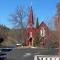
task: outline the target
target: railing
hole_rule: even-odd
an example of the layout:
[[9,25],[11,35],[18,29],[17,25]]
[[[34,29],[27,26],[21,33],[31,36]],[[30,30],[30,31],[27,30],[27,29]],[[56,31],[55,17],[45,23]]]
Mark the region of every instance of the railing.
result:
[[34,58],[34,60],[60,60],[60,56],[58,55],[35,55]]

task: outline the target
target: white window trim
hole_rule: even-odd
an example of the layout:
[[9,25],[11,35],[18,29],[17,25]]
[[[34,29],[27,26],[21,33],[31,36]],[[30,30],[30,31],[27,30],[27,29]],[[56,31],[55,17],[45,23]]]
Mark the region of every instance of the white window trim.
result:
[[43,28],[41,28],[40,33],[41,37],[44,37],[45,35],[45,29]]

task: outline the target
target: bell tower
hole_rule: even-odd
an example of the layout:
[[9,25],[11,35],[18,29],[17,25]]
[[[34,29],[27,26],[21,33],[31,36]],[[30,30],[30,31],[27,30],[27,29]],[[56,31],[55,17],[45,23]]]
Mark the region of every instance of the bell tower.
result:
[[27,44],[30,48],[31,47],[33,46],[34,34],[35,33],[34,24],[33,13],[32,6],[30,6],[28,18],[28,22],[27,31],[28,38],[27,36]]

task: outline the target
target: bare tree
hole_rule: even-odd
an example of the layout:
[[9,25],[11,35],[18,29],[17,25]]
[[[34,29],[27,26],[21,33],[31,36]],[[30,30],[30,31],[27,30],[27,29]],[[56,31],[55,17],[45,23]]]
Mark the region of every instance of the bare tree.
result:
[[18,7],[17,6],[16,12],[13,14],[11,14],[10,22],[11,20],[15,28],[20,29],[20,34],[19,32],[20,38],[21,39],[17,41],[22,42],[24,41],[24,29],[25,25],[24,20],[25,16],[26,16],[24,11],[22,7],[22,6]]

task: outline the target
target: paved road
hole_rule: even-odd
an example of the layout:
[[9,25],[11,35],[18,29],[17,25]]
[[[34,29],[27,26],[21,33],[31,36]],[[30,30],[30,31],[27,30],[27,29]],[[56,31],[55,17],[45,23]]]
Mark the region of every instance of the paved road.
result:
[[46,49],[34,48],[20,48],[18,49],[14,49],[7,54],[7,60],[34,60],[34,56],[37,55],[56,55],[58,50],[56,49],[48,49],[50,50]]

